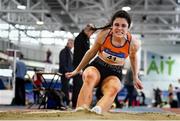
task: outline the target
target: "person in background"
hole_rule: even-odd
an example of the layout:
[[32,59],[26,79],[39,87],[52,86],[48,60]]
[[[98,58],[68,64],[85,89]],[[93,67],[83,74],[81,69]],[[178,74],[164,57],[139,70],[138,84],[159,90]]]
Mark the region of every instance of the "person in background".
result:
[[169,99],[169,103],[171,108],[178,108],[178,101],[174,99],[174,97],[173,93],[169,93],[168,95]]
[[[85,54],[90,47],[90,39],[89,41],[90,36],[94,33],[95,30],[91,29],[95,26],[91,24],[90,24],[86,25],[85,27],[78,35],[75,39],[74,42],[74,50],[73,63],[73,67],[76,68],[78,66],[82,59]],[[82,78],[82,74],[77,74],[77,75],[73,77],[73,82],[72,99],[72,108],[75,108],[76,106],[78,95],[83,83]]]
[[53,70],[51,58],[52,53],[50,49],[49,48],[46,52],[46,60],[43,62],[47,63],[45,65],[44,72],[51,73]]
[[46,53],[46,61],[44,62],[51,63],[52,63],[51,58],[50,60],[52,53],[50,49],[48,49]]
[[25,76],[27,72],[27,69],[25,64],[22,60],[23,58],[23,54],[21,53],[19,58],[20,59],[16,61],[16,71],[15,86],[15,93],[14,104],[16,105],[20,105],[24,106],[25,104]]
[[99,101],[96,104],[90,111],[97,114],[101,114],[108,111],[111,107],[117,94],[120,90],[122,85],[121,86],[122,67],[124,66],[126,58],[129,56],[131,64],[131,67],[133,74],[134,85],[139,89],[143,88],[142,84],[138,76],[138,64],[136,52],[137,52],[140,45],[138,39],[130,34],[129,30],[131,23],[131,19],[129,15],[126,11],[120,10],[115,13],[112,17],[110,22],[105,26],[98,29],[102,29],[98,34],[95,42],[91,48],[87,51],[82,60],[78,66],[74,71],[66,73],[66,77],[70,78],[80,73],[89,62],[94,59],[83,72],[83,85],[80,91],[78,98],[77,104],[76,111],[89,109],[91,105],[93,96],[93,89],[96,87],[100,87],[103,95]]
[[168,89],[168,94],[172,93],[173,95],[174,91],[173,86],[172,84],[169,84]]
[[146,106],[148,104],[145,103],[146,99],[145,93],[142,91],[140,91],[140,96],[139,94],[140,100],[140,106]]
[[65,77],[65,73],[73,70],[73,54],[71,50],[73,48],[74,44],[73,39],[68,39],[67,43],[64,49],[61,50],[59,56],[59,72],[62,73],[61,79],[62,87],[63,88],[61,88],[64,94],[65,94],[65,98],[64,101],[67,106],[69,106],[70,100],[69,94],[70,90],[69,79]]
[[154,93],[154,99],[155,101],[153,106],[156,107],[162,107],[162,100],[161,95],[162,97],[162,92],[159,88],[158,86],[156,89],[153,89]]
[[42,87],[42,74],[37,72],[39,71],[35,68],[34,67],[34,72],[35,72],[32,78],[33,80],[33,84],[35,85],[33,85],[34,99],[35,104],[39,104],[40,102],[39,97],[40,99],[40,91]]
[[124,83],[126,90],[127,88],[127,94],[124,100],[124,102],[128,101],[128,105],[129,107],[137,105],[136,104],[136,98],[138,94],[138,93],[135,87],[134,86],[133,81],[134,83],[133,78],[133,74],[130,68],[127,72],[127,73],[125,77],[125,85]]
[[178,79],[179,86],[176,86],[175,89],[176,94],[178,103],[178,107],[180,108],[180,79]]

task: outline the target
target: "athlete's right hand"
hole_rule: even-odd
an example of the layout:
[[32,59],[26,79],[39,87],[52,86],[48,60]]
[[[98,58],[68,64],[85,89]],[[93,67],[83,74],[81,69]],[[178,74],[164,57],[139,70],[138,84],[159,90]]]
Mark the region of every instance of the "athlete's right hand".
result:
[[69,72],[65,73],[66,78],[70,78],[76,75],[78,73],[75,71],[71,71],[73,72]]

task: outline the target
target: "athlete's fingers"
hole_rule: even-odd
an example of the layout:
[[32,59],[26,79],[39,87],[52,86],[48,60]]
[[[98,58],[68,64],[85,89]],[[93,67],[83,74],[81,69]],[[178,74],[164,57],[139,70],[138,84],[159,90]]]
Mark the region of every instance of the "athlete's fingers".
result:
[[143,89],[142,83],[140,82],[136,82],[135,85],[136,88],[139,89]]
[[65,72],[65,77],[68,78],[72,77],[72,73],[71,72],[67,72],[66,74]]

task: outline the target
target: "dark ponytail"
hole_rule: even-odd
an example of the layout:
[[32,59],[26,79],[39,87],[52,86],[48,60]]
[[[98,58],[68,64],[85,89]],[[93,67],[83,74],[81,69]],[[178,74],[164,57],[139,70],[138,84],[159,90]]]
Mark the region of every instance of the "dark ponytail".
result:
[[96,31],[97,30],[103,29],[107,29],[111,27],[111,26],[112,25],[108,24],[102,27],[96,27],[91,29],[94,30]]

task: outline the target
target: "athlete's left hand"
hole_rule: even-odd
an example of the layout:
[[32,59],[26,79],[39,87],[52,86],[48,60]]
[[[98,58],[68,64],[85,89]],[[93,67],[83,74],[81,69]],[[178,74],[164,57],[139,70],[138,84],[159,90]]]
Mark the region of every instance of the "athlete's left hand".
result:
[[138,78],[134,80],[134,85],[136,88],[141,90],[142,88],[143,90],[143,86],[141,80]]

